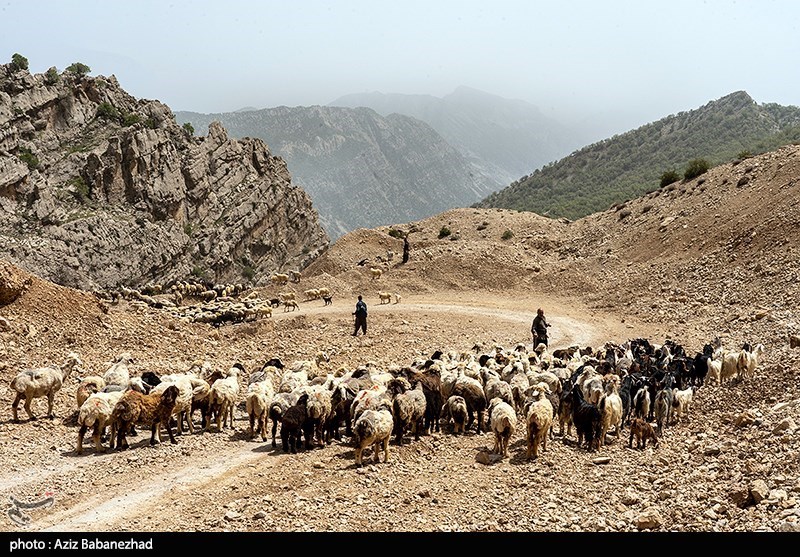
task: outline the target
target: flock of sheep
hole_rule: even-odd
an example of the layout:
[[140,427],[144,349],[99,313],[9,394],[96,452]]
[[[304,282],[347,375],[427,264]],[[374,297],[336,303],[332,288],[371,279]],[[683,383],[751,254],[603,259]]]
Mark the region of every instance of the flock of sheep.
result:
[[[161,442],[161,430],[166,429],[171,443],[177,443],[175,434],[234,428],[234,410],[244,398],[251,438],[259,435],[266,442],[271,423],[271,446],[277,447],[277,427],[284,453],[325,446],[344,434],[355,449],[355,463],[360,467],[365,449],[371,448],[373,461],[388,460],[391,436],[398,443],[446,428],[454,434],[489,431],[494,435],[494,452],[507,458],[510,438],[518,428],[525,428],[527,444],[526,458],[535,460],[556,432],[568,438],[574,425],[578,447],[599,450],[612,432],[619,438],[624,427],[630,427],[629,447],[645,448],[648,439],[657,444],[665,428],[688,415],[695,392],[710,382],[720,383],[751,378],[765,350],[762,344],[726,351],[717,340],[693,356],[672,341],[656,346],[644,339],[633,339],[621,345],[607,343],[599,350],[572,348],[550,351],[543,343],[530,352],[521,344],[511,351],[498,346],[484,352],[479,345],[468,352],[435,353],[405,366],[391,365],[384,369],[372,363],[351,369],[329,370],[329,356],[320,351],[313,360],[298,360],[287,366],[274,357],[249,374],[239,362],[226,371],[213,370],[207,363],[195,362],[186,372],[161,375],[148,371],[134,377],[128,368],[134,361],[130,353],[121,353],[102,376],[87,375],[77,354],[70,352],[61,368],[49,367],[21,371],[10,383],[16,395],[12,405],[13,420],[19,421],[18,406],[21,401],[29,418],[33,419],[32,400],[47,397],[49,417],[54,417],[53,398],[73,374],[80,378],[74,395],[78,412],[77,454],[82,454],[84,437],[91,428],[96,451],[103,451],[103,435],[110,429],[108,444],[111,449],[128,449],[127,436],[140,426],[151,429],[150,445]],[[194,420],[200,411],[199,429]]]

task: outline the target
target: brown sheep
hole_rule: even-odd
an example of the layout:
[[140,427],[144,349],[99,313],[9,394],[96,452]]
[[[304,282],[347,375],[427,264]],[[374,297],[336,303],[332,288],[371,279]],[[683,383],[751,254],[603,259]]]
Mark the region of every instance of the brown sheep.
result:
[[125,435],[133,425],[143,425],[151,428],[151,434],[150,445],[154,445],[160,441],[156,439],[156,432],[159,426],[165,427],[169,435],[171,444],[177,444],[170,425],[170,419],[179,394],[179,388],[175,385],[171,385],[162,393],[156,393],[145,395],[136,391],[126,391],[115,406],[112,415],[111,439],[110,444],[113,450],[116,436],[116,449],[125,451],[129,446]]
[[411,389],[408,381],[403,378],[398,378],[391,380],[387,386],[387,391],[393,394],[392,412],[394,420],[394,427],[397,444],[402,445],[404,432],[409,428],[414,435],[415,441],[419,441],[420,433],[423,428],[426,408],[426,399],[422,389],[422,383],[418,382],[415,388]]
[[452,419],[454,423],[453,428],[453,434],[457,435],[465,432],[465,428],[468,417],[468,411],[466,402],[462,396],[452,395],[443,406],[441,410],[441,417],[447,420]]

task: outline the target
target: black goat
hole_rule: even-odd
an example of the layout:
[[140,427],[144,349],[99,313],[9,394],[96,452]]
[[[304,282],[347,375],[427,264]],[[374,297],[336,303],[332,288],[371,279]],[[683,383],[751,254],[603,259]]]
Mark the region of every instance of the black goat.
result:
[[283,415],[281,421],[281,428],[280,433],[283,451],[288,452],[297,453],[301,443],[301,438],[304,433],[306,441],[306,448],[310,448],[310,442],[313,435],[313,424],[308,429],[308,394],[301,395],[296,404],[287,409]]
[[578,439],[578,447],[582,446],[585,442],[587,449],[591,452],[598,450],[601,442],[601,413],[598,407],[585,400],[579,386],[575,385],[572,389],[572,399],[573,409],[572,420],[575,426]]

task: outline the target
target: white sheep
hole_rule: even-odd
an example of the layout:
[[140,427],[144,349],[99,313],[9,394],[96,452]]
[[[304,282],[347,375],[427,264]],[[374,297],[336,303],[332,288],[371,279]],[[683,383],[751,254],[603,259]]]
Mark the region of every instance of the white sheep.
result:
[[524,411],[527,429],[527,448],[526,457],[528,460],[538,458],[538,449],[540,445],[545,452],[546,448],[547,440],[553,421],[553,407],[546,395],[546,391],[538,387],[532,387],[529,393],[529,399],[525,406]]
[[260,433],[263,441],[267,440],[267,429],[266,422],[269,411],[270,404],[274,395],[273,378],[265,373],[259,381],[251,381],[248,386],[245,400],[246,404],[246,410],[249,417],[249,434],[251,438]]
[[117,357],[105,373],[103,377],[107,387],[114,386],[124,390],[129,387],[130,379],[129,365],[135,361],[129,352],[123,352]]
[[391,410],[391,402],[385,398],[376,408],[366,410],[358,417],[353,426],[353,437],[355,445],[355,464],[360,467],[362,463],[363,450],[369,446],[373,447],[373,459],[375,463],[380,462],[380,451],[383,450],[385,463],[389,461],[389,442],[394,426],[394,422]]
[[392,296],[391,292],[382,291],[378,291],[377,293],[381,304],[387,303],[387,304],[391,303]]
[[18,423],[18,406],[20,401],[24,399],[24,408],[30,420],[36,419],[31,410],[31,402],[36,398],[47,397],[48,403],[47,417],[51,418],[55,417],[53,409],[55,395],[61,388],[64,382],[81,363],[79,356],[72,351],[67,357],[65,363],[59,368],[51,367],[23,370],[11,381],[11,389],[17,393],[12,404],[13,421]]
[[82,454],[83,446],[83,438],[90,427],[93,427],[93,438],[96,452],[100,452],[104,451],[101,442],[102,436],[105,432],[106,427],[111,423],[111,418],[114,407],[124,393],[123,391],[106,392],[98,392],[91,395],[84,401],[79,410],[78,422],[79,428],[76,451],[77,454]]
[[[181,373],[174,374],[162,375],[160,383],[151,389],[151,393],[163,394],[169,386],[174,385],[178,387],[178,395],[171,414],[176,417],[177,423],[177,434],[182,434],[184,421],[188,422],[188,428],[190,433],[194,433],[194,427],[191,416],[192,403],[194,399],[194,391],[195,385],[189,375]],[[205,382],[201,379],[195,377],[194,380]],[[159,439],[160,441],[160,429],[157,427]]]
[[[238,376],[244,374],[244,369],[241,364],[237,363],[230,368],[225,377],[215,380],[211,387],[209,395],[209,403],[213,413],[216,414],[216,423],[218,431],[222,431],[228,421],[233,430],[234,411],[239,391],[239,387]],[[205,431],[208,431],[211,419],[209,418],[206,424]]]
[[517,422],[516,412],[512,406],[500,398],[496,397],[490,400],[488,409],[490,429],[494,433],[495,441],[493,452],[504,457],[508,457],[508,447],[510,439],[516,430]]
[[374,280],[378,279],[382,276],[383,272],[381,269],[376,269],[378,268],[371,267],[370,270],[371,279]]

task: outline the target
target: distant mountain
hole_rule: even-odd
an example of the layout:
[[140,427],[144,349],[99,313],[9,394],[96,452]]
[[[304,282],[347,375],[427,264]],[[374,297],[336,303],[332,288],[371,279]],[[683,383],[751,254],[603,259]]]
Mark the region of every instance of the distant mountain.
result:
[[263,139],[274,152],[286,160],[294,181],[310,194],[326,231],[332,240],[352,230],[420,219],[454,207],[465,207],[482,199],[502,185],[480,175],[460,153],[446,142],[427,124],[413,118],[396,114],[384,117],[369,108],[311,107],[280,107],[254,111],[211,114],[175,112],[178,123],[191,123],[198,135],[213,121],[219,121],[233,138],[251,137]]
[[463,86],[441,98],[427,95],[384,94],[379,92],[347,95],[332,102],[327,106],[368,107],[385,116],[394,113],[407,115],[426,122],[448,142],[462,153],[485,174],[505,185],[536,168],[565,156],[575,149],[586,144],[588,136],[579,130],[571,129],[543,115],[536,106],[519,100],[511,100]]
[[671,169],[682,176],[689,161],[700,158],[714,165],[732,160],[745,152],[757,154],[800,140],[800,107],[771,104],[757,104],[746,92],[738,91],[694,110],[672,115],[634,130],[587,146],[514,182],[509,186],[492,194],[473,206],[504,208],[531,211],[554,217],[579,218],[659,188],[660,176]]

